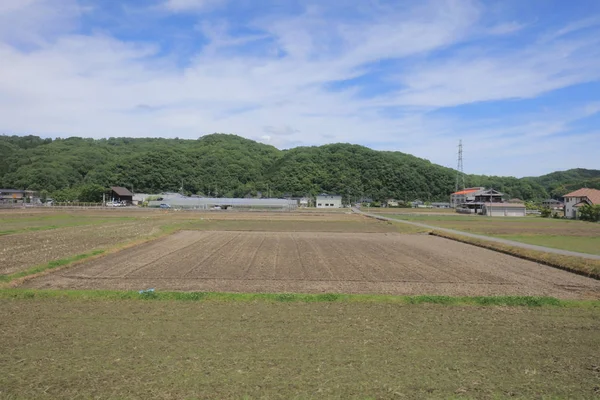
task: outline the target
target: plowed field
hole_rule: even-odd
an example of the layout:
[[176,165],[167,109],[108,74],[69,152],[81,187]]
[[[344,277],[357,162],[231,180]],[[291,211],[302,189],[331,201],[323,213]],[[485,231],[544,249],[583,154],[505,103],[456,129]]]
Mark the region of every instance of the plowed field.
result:
[[129,249],[68,269],[26,282],[26,287],[45,288],[144,289],[152,287],[160,290],[209,291],[237,292],[372,293],[405,295],[424,294],[450,295],[543,295],[564,298],[600,298],[600,282],[595,280],[480,248],[427,235],[404,235],[393,233],[350,233],[182,231],[168,237]]

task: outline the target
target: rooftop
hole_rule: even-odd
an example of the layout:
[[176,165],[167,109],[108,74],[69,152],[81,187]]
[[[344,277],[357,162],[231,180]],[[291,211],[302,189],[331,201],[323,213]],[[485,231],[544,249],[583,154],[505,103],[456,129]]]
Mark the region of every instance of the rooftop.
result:
[[596,205],[600,204],[600,190],[595,189],[583,188],[567,194],[562,197],[587,197],[592,203],[592,204]]
[[133,193],[128,190],[127,188],[121,187],[111,187],[111,190],[117,194],[119,196],[133,196]]
[[459,195],[472,193],[482,190],[480,189],[467,189],[453,193],[453,195]]

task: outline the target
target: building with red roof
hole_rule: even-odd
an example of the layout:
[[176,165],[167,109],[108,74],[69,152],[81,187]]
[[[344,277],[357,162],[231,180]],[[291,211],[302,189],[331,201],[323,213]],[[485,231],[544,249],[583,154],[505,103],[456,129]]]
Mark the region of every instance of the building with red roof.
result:
[[578,209],[585,205],[600,205],[600,190],[586,188],[582,188],[567,194],[563,196],[565,203],[565,217],[570,218],[576,219],[578,216]]

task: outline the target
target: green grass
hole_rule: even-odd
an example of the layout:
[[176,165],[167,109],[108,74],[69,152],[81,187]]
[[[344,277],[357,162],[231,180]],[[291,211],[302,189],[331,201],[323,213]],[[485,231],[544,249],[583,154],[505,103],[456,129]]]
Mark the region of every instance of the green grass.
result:
[[12,274],[8,274],[0,275],[0,282],[10,282],[17,279],[36,274],[49,270],[64,266],[90,257],[99,255],[105,252],[105,250],[96,250],[91,252],[77,255],[62,259],[56,260],[51,261],[45,264],[40,265],[21,271]]
[[434,230],[431,234],[465,243],[470,244],[522,258],[528,260],[540,263],[583,275],[597,279],[600,279],[600,261],[573,256],[568,256],[523,248],[490,241],[483,239],[473,238],[457,234]]
[[493,237],[503,238],[524,243],[591,254],[600,254],[600,224],[578,221],[536,217],[514,218],[489,217],[462,215],[404,215],[386,214],[385,216],[401,220],[424,223],[433,226]]
[[600,308],[600,300],[562,300],[550,297],[528,296],[479,296],[471,297],[426,295],[414,296],[406,296],[354,294],[336,294],[332,293],[316,294],[279,293],[233,293],[211,292],[186,292],[158,291],[142,293],[135,291],[90,290],[42,290],[11,288],[9,289],[0,289],[0,299],[51,299],[55,298],[77,300],[145,300],[168,301],[219,301],[242,302],[298,302],[311,303],[318,302],[369,303],[420,304],[437,304],[453,306],[488,306],[563,307],[587,307]]
[[571,251],[600,255],[600,236],[592,237],[547,235],[496,235],[495,236],[524,243],[560,249],[567,249]]
[[600,343],[600,309],[584,307],[489,307],[436,304],[416,304],[342,301],[333,297],[314,302],[285,301],[130,301],[56,297],[34,298],[26,299],[0,298],[0,316],[2,336],[0,343],[0,397],[11,399],[65,399],[70,398],[125,399],[306,399],[310,398],[355,399],[449,399],[592,399],[598,396],[598,350]]

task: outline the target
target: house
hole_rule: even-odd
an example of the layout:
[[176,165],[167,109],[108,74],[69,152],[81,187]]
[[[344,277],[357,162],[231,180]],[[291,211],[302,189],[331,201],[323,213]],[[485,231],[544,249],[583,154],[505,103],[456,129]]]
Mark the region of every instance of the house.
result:
[[300,207],[308,207],[310,203],[310,201],[308,197],[302,197],[298,202]]
[[0,189],[0,203],[39,203],[39,198],[38,193],[30,190],[4,189]]
[[7,203],[22,202],[25,196],[25,191],[23,190],[9,189],[0,189],[0,202]]
[[549,199],[542,201],[542,207],[546,207],[551,209],[552,210],[563,210],[564,208],[564,203],[555,199]]
[[321,195],[316,196],[316,208],[342,208],[342,196],[336,195],[321,194]]
[[141,205],[145,202],[147,198],[155,195],[139,193],[135,193],[132,197],[132,201],[134,205]]
[[394,199],[388,199],[385,203],[387,207],[398,207],[400,206],[400,202],[398,200]]
[[121,187],[111,187],[111,193],[110,195],[112,200],[115,202],[123,203],[128,204],[132,204],[133,200],[133,193],[128,190],[127,188]]
[[450,203],[452,208],[456,208],[464,204],[471,203],[498,202],[502,202],[503,193],[493,189],[486,189],[483,187],[475,187],[471,188],[467,188],[457,192],[450,194]]
[[522,203],[494,203],[488,202],[483,204],[481,214],[493,217],[526,217],[526,206]]
[[570,218],[577,219],[578,215],[578,208],[586,204],[591,205],[600,205],[600,190],[583,188],[567,194],[563,196],[565,203],[565,217]]
[[411,207],[414,208],[420,208],[425,207],[425,205],[423,201],[419,200],[415,200],[415,201],[410,202]]

